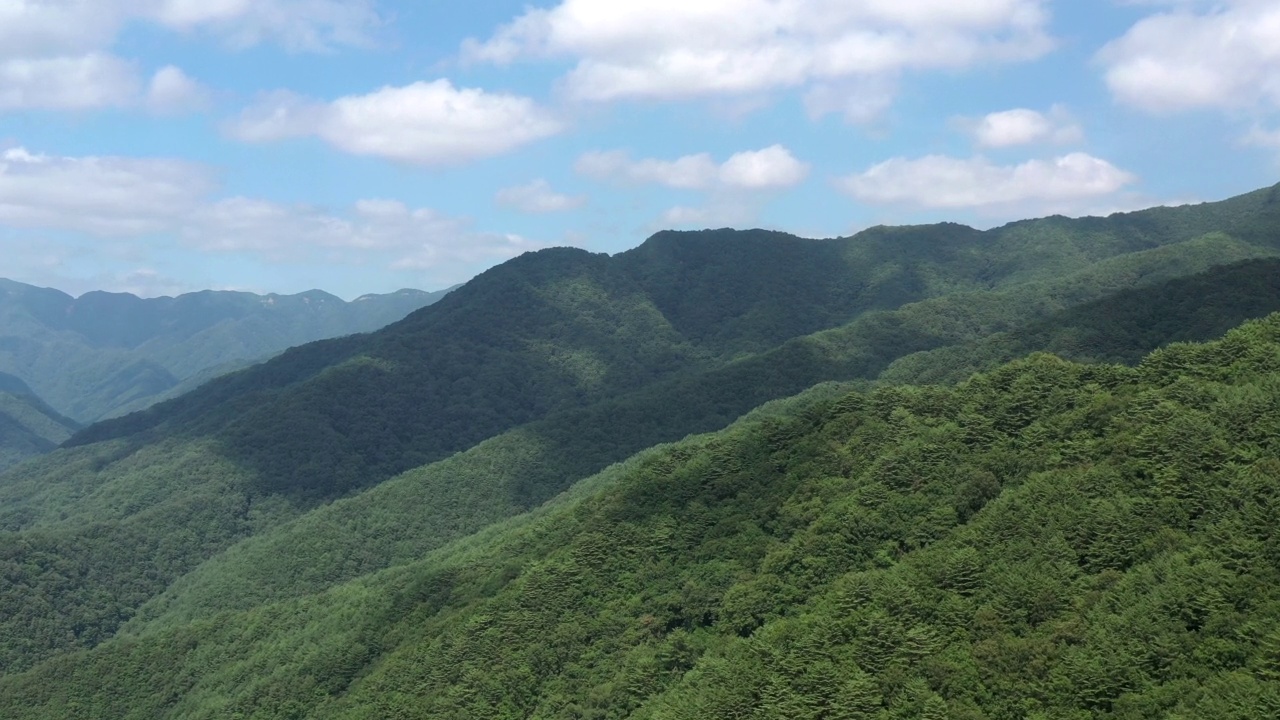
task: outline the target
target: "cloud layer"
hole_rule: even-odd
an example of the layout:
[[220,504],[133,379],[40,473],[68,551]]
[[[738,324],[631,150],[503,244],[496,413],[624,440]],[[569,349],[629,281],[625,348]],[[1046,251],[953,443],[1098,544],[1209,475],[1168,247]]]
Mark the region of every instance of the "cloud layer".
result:
[[163,68],[148,88],[137,65],[111,52],[120,33],[131,23],[145,23],[184,33],[205,32],[242,47],[271,41],[296,51],[322,51],[337,45],[365,44],[382,22],[370,0],[115,0],[0,0],[0,112],[32,109],[79,110],[140,105],[167,114],[201,104],[199,88],[190,78],[174,76],[171,68]]
[[593,179],[636,184],[657,184],[677,189],[698,190],[726,189],[743,190],[759,190],[792,187],[804,181],[809,174],[809,165],[798,160],[782,145],[773,145],[762,150],[739,152],[720,164],[707,153],[688,155],[672,160],[646,159],[634,160],[623,150],[584,154],[574,165],[577,172]]
[[1212,3],[1190,1],[1178,3],[1170,11],[1157,13],[1135,24],[1126,34],[1104,47],[1097,56],[1105,67],[1105,79],[1110,90],[1119,101],[1151,112],[1168,112],[1204,108],[1236,108],[1262,105],[1274,109],[1280,108],[1280,4],[1266,0],[1230,0]]
[[1019,108],[991,113],[978,120],[961,119],[959,123],[973,138],[977,146],[985,148],[1000,148],[1036,144],[1062,144],[1078,142],[1083,139],[1083,131],[1062,107],[1055,107],[1047,114],[1024,108]]
[[440,165],[496,155],[561,132],[564,124],[529,98],[453,86],[449,80],[441,79],[398,87],[386,87],[368,94],[343,97],[331,102],[317,101],[286,92],[270,93],[240,115],[228,128],[233,137],[250,142],[264,142],[293,137],[315,136],[339,150],[356,155],[367,155],[423,165]]
[[530,183],[499,190],[495,197],[496,203],[527,213],[547,213],[568,211],[582,207],[587,203],[587,197],[582,195],[571,196],[555,192],[548,181],[544,179],[538,179]]
[[357,263],[380,262],[393,269],[424,269],[446,264],[503,260],[537,246],[519,236],[475,231],[470,220],[452,217],[428,208],[412,208],[396,200],[363,199],[341,212],[304,204],[287,204],[246,197],[216,197],[217,184],[207,167],[175,160],[110,157],[59,157],[34,154],[20,147],[0,153],[0,225],[38,230],[79,232],[117,245],[154,236],[177,238],[189,247],[208,252],[248,253],[275,262],[299,262],[308,258]]
[[839,185],[854,199],[873,204],[899,204],[924,208],[970,209],[983,207],[1051,204],[1109,195],[1136,181],[1134,176],[1104,160],[1082,153],[1072,153],[1049,160],[1031,160],[1015,165],[998,165],[982,157],[964,159],[934,155],[915,159],[895,158],[840,180]]
[[830,87],[895,76],[904,71],[965,68],[981,63],[1029,59],[1047,52],[1052,44],[1046,33],[1047,14],[1040,0],[977,0],[962,3],[949,0],[869,0],[854,3],[843,0],[657,0],[645,3],[620,3],[609,0],[565,0],[552,9],[531,9],[484,41],[470,40],[463,45],[464,60],[504,64],[523,59],[570,58],[577,63],[562,82],[569,96],[586,102],[633,98],[665,99],[754,93],[783,88],[807,88],[818,96],[811,108],[821,111],[831,105]]

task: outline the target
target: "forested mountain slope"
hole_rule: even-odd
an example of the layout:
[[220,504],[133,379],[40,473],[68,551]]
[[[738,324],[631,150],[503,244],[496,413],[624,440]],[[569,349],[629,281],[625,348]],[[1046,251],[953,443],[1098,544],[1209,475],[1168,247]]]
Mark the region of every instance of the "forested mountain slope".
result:
[[[339,582],[417,558],[451,538],[458,537],[543,500],[612,460],[674,437],[672,427],[695,433],[714,429],[770,398],[797,392],[826,379],[873,378],[894,354],[937,344],[948,321],[941,301],[928,301],[887,313],[873,314],[846,327],[794,340],[781,348],[705,372],[682,376],[585,408],[558,413],[489,440],[444,461],[412,470],[356,497],[329,505],[241,544],[205,564],[142,608],[133,625],[156,620],[186,619],[321,590]],[[1021,310],[1030,327],[1054,326],[1062,337],[1106,337],[1105,346],[1072,348],[1073,359],[1105,362],[1128,343],[1150,350],[1174,340],[1207,340],[1222,334],[1212,327],[1223,322],[1233,325],[1280,309],[1280,260],[1243,263],[1117,295],[1085,306],[1090,310],[1051,313],[1015,293],[1003,305]],[[932,379],[935,368],[953,369],[945,353],[940,366],[924,361],[933,354],[921,353],[878,377],[905,376],[908,368]],[[1089,275],[1096,283],[1138,266],[1151,273],[1176,271],[1151,259],[1137,266],[1129,264]],[[1136,317],[1142,324],[1133,334],[1109,334],[1119,319]],[[1040,288],[1040,298],[1061,298],[1081,278],[1067,278],[1058,289]],[[974,359],[985,370],[1001,364],[1000,358],[981,355]],[[1195,323],[1209,306],[1214,308],[1213,323]],[[1037,334],[1009,333],[1030,340]],[[1177,292],[1177,301],[1163,302]]]
[[1220,336],[1243,321],[1280,311],[1280,259],[1262,259],[1220,266],[1203,273],[1178,278],[1159,284],[1129,289],[1052,314],[1013,331],[992,333],[979,339],[906,356],[894,362],[879,378],[886,383],[957,383],[972,374],[1038,351],[1046,351],[1068,359],[1134,364],[1146,354],[1169,342],[1203,341]]
[[50,451],[69,438],[71,434],[80,428],[79,424],[59,414],[31,391],[20,378],[0,372],[0,471],[28,457]]
[[389,295],[368,295],[349,303],[319,290],[290,296],[214,291],[148,299],[121,293],[91,292],[75,298],[59,291],[0,279],[0,371],[17,376],[61,413],[83,423],[143,407],[208,369],[259,361],[286,348],[320,339],[375,330],[439,299],[444,294],[405,290]]
[[[466,448],[487,437],[551,411],[642,385],[668,373],[715,364],[748,351],[764,351],[789,339],[846,323],[866,313],[960,292],[999,290],[1026,283],[1056,281],[1122,255],[1199,240],[1193,252],[1214,264],[1280,252],[1280,200],[1274,187],[1220,203],[1078,220],[1055,218],[1019,223],[983,233],[958,225],[871,229],[850,238],[818,242],[767,232],[660,233],[636,249],[611,258],[563,248],[529,254],[486,272],[439,304],[368,338],[314,344],[140,415],[98,425],[76,438],[76,444],[130,435],[152,427],[221,438],[240,461],[264,472],[277,489],[326,494],[380,481],[392,474]],[[291,459],[317,452],[315,467],[298,467]]]
[[[329,588],[358,576],[406,562],[548,499],[574,482],[652,444],[722,427],[754,406],[828,380],[873,380],[897,358],[1023,328],[1124,289],[1151,286],[1223,263],[1276,255],[1280,246],[1280,207],[1270,190],[1211,205],[1074,221],[1056,217],[983,232],[955,225],[873,229],[852,238],[816,242],[765,232],[661,233],[634,251],[610,258],[566,248],[531,254],[493,269],[440,301],[377,333],[307,345],[143,412],[97,425],[77,435],[70,447],[0,475],[0,563],[9,582],[0,598],[0,663],[13,672],[66,651],[101,644],[126,623],[139,632]],[[1231,310],[1244,318],[1257,308],[1243,302]]]
[[157,717],[795,719],[842,718],[1262,718],[1280,711],[1280,550],[1274,528],[1280,516],[1280,314],[1203,345],[1174,344],[1137,366],[1076,365],[1042,353],[951,388],[898,386],[841,395],[824,388],[749,416],[727,430],[651,450],[592,479],[552,504],[401,566],[313,595],[112,639],[93,650],[57,657],[27,672],[0,678],[1,714],[15,718]]

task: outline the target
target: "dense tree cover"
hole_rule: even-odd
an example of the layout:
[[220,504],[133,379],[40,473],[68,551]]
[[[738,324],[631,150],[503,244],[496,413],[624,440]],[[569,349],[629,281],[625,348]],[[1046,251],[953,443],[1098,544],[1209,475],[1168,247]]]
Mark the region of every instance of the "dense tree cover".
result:
[[[1113,218],[1070,221],[1059,217],[982,232],[952,224],[907,228],[874,228],[849,238],[818,242],[765,232],[660,233],[636,250],[611,258],[563,248],[531,254],[489,270],[441,302],[363,341],[316,343],[142,414],[95,426],[75,439],[79,443],[135,434],[150,428],[217,436],[236,461],[254,467],[273,491],[329,496],[379,482],[399,472],[467,448],[484,439],[551,412],[640,386],[672,372],[700,369],[751,350],[765,350],[786,340],[922,299],[1054,281],[1143,250],[1194,243],[1201,223],[1164,221],[1160,238],[1153,237],[1142,218],[1193,214],[1162,208]],[[1280,239],[1251,243],[1224,235],[1205,245],[1223,246],[1223,255],[1207,254],[1209,264],[1278,253]],[[1280,203],[1262,203],[1245,214],[1252,224],[1280,226]],[[973,336],[912,348],[926,349]]]
[[[826,378],[870,378],[894,357],[914,349],[990,331],[990,322],[999,327],[1132,282],[1134,276],[1154,279],[1182,273],[1208,256],[1227,257],[1232,247],[1215,242],[1195,242],[1186,247],[1159,249],[1107,262],[1086,273],[1022,289],[925,302],[888,313],[873,314],[842,329],[786,343],[782,348],[705,372],[680,376],[582,408],[562,411],[477,446],[448,460],[411,471],[365,494],[316,511],[219,556],[141,608],[141,618],[197,616],[314,591],[354,577],[418,557],[422,553],[549,498],[570,483],[649,445],[720,427],[762,401],[796,392]],[[102,498],[144,495],[157,509],[146,514],[144,527],[159,536],[188,521],[189,492],[166,497],[154,487],[135,488],[137,467],[148,467],[147,476],[186,476],[199,464],[200,452],[171,445],[158,452],[152,447],[125,466],[87,476],[112,488],[85,493],[68,531],[75,536],[81,527],[106,520],[100,510],[119,506]],[[239,517],[239,507],[260,502],[232,464],[212,460],[201,492],[215,492],[221,502],[200,502],[205,511],[230,516],[203,520],[199,527],[220,533],[177,548],[181,562],[167,566],[179,574],[252,528]],[[92,577],[111,598],[147,585],[158,592],[171,577],[150,570],[151,546],[123,530],[111,554],[96,561],[111,570]],[[42,603],[42,610],[60,615],[51,628],[75,624],[66,604]],[[18,503],[11,493],[8,505],[19,508],[65,506],[44,496]],[[48,467],[27,478],[45,493],[68,484],[48,482]],[[75,643],[92,642],[101,635],[81,633]],[[180,461],[166,471],[166,453]],[[56,634],[49,634],[51,650],[60,646]],[[126,528],[141,520],[127,517],[120,524]],[[31,578],[27,584],[38,587],[45,581]]]
[[[536,505],[583,477],[650,445],[721,427],[760,402],[794,393],[823,380],[872,379],[901,356],[1020,328],[1118,290],[1148,285],[1235,260],[1277,254],[1261,227],[1274,226],[1275,203],[1258,193],[1229,202],[1234,212],[1222,218],[1214,205],[1080,221],[1052,218],[981,233],[955,225],[876,229],[838,241],[806,241],[764,232],[661,234],[637,250],[612,258],[566,249],[533,254],[496,268],[440,302],[378,333],[313,344],[218,381],[157,409],[90,428],[69,448],[0,476],[0,541],[6,584],[0,604],[0,663],[12,672],[69,649],[94,647],[127,623],[130,630],[169,625],[320,591],[383,568],[413,562],[441,545]],[[1198,232],[1216,225],[1240,236]],[[1252,305],[1229,306],[1246,318]],[[330,506],[325,502],[376,486]]]
[[[647,446],[722,426],[756,405],[829,379],[873,378],[899,356],[1010,329],[1102,295],[1271,251],[1219,234],[1099,261],[1074,272],[986,291],[965,291],[888,310],[871,310],[843,327],[789,340],[760,354],[742,356],[744,349],[777,340],[777,324],[742,325],[742,342],[699,334],[786,300],[788,283],[767,283],[769,273],[786,275],[776,242],[803,254],[837,243],[790,241],[772,234],[723,232],[662,235],[631,258],[612,259],[562,249],[498,268],[447,302],[370,337],[347,338],[289,352],[280,360],[217,382],[174,405],[92,430],[115,441],[77,447],[0,477],[0,524],[14,562],[0,620],[0,662],[16,668],[66,648],[91,647],[128,620],[189,618],[311,592],[408,560],[547,499],[578,479]],[[707,325],[699,325],[693,309],[664,311],[636,283],[647,272],[663,287],[687,275],[763,293],[764,301],[736,300]],[[321,500],[380,480],[423,459],[441,457],[509,427],[509,432],[446,460],[422,466],[373,491],[282,525]],[[743,272],[700,268],[718,247],[741,253],[756,247],[769,264],[738,259]],[[895,235],[905,248],[930,228],[880,229],[864,244],[888,253]],[[661,274],[649,252],[680,256]],[[816,314],[830,292],[814,292],[805,305]],[[208,558],[215,561],[169,587]],[[487,384],[465,381],[477,377],[503,378]]]
[[381,328],[445,295],[406,289],[394,294],[365,296],[349,303],[319,291],[287,296],[215,291],[148,299],[122,293],[91,292],[76,298],[58,291],[0,279],[0,371],[16,375],[65,416],[84,422],[143,408],[185,386],[186,382],[216,368],[230,369],[263,359],[297,344]]
[[1280,483],[1280,314],[1203,345],[1175,344],[1152,354],[1136,367],[1073,364],[1046,354],[1033,355],[952,388],[895,386],[864,393],[815,392],[752,415],[727,430],[651,450],[592,479],[545,507],[401,566],[312,595],[187,623],[158,624],[0,679],[0,715],[17,718],[687,718],[1260,718],[1280,712],[1276,638],[1280,635]]
[[80,428],[80,424],[61,415],[36,395],[20,378],[0,372],[0,472],[26,458],[51,451]]
[[1280,260],[1266,259],[1226,265],[1201,273],[1163,283],[1132,288],[1067,309],[1009,332],[996,332],[977,339],[899,358],[879,378],[886,383],[957,382],[980,370],[987,369],[1036,351],[1047,351],[1069,359],[1134,364],[1150,351],[1170,342],[1203,341],[1215,338],[1247,319],[1260,317],[1280,310]]
[[[316,591],[354,577],[411,560],[445,542],[549,498],[572,482],[640,449],[690,433],[714,430],[768,399],[794,393],[824,380],[871,378],[891,359],[913,349],[989,331],[988,323],[1012,323],[1018,316],[1030,321],[1099,288],[1125,287],[1131,277],[1157,278],[1185,271],[1187,254],[1161,249],[1106,264],[1097,271],[1024,290],[930,301],[859,320],[842,329],[792,341],[781,348],[704,372],[675,378],[583,408],[561,412],[489,440],[444,461],[413,470],[356,497],[324,507],[238,546],[201,567],[140,610],[142,617],[192,617]],[[1247,264],[1194,281],[1204,294],[1228,298],[1239,292],[1238,302],[1216,301],[1217,313],[1236,322],[1265,314],[1260,305],[1280,306],[1280,290],[1262,291],[1246,282],[1260,270]],[[1165,316],[1149,308],[1145,320],[1174,334],[1165,340],[1177,340],[1183,306],[1171,302]],[[1080,314],[1074,329],[1081,333],[1107,328],[1111,315],[1100,312]],[[1150,334],[1133,337],[1134,344],[1153,340]],[[1206,243],[1204,250],[1222,253],[1225,248]],[[1159,284],[1151,291],[1154,297],[1168,295]]]

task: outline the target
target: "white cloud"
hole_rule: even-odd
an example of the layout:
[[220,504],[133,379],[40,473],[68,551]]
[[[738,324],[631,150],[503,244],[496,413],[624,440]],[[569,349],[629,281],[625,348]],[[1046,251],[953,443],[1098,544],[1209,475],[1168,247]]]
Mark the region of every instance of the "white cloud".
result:
[[17,148],[0,153],[0,227],[83,233],[119,245],[157,236],[178,237],[190,246],[207,252],[249,253],[274,261],[294,263],[316,258],[343,263],[381,263],[389,268],[412,269],[508,258],[537,245],[516,235],[480,232],[467,219],[448,216],[428,208],[412,208],[396,200],[368,199],[340,211],[301,204],[287,204],[246,197],[217,198],[212,174],[202,166],[174,160],[109,157],[52,157]]
[[528,184],[501,189],[496,195],[495,199],[499,204],[527,213],[546,213],[567,211],[579,208],[587,203],[586,195],[571,196],[555,192],[546,179],[537,179]]
[[602,181],[632,184],[654,184],[676,189],[708,192],[702,206],[676,206],[665,211],[651,225],[651,229],[743,225],[753,222],[769,193],[799,185],[809,176],[810,166],[796,159],[788,149],[780,145],[773,145],[762,149],[736,153],[720,164],[707,153],[688,155],[672,160],[647,159],[633,160],[626,151],[597,152],[584,155],[575,163],[575,170],[580,174]]
[[1229,108],[1255,106],[1280,107],[1280,4],[1266,0],[1231,0],[1215,3],[1187,2],[1139,21],[1123,36],[1103,48],[1097,57],[1105,66],[1105,78],[1110,91],[1121,102],[1152,112],[1168,112],[1202,108]]
[[729,186],[750,189],[782,188],[798,185],[808,176],[810,166],[799,161],[783,146],[776,144],[761,150],[741,152],[730,157],[719,169],[720,181]]
[[157,71],[152,77],[147,90],[146,105],[153,113],[167,115],[178,114],[205,109],[210,101],[210,92],[202,85],[175,66],[167,66]]
[[676,206],[665,211],[651,229],[713,228],[742,226],[753,222],[756,213],[754,208],[738,199],[732,198],[720,198],[703,207]]
[[193,287],[187,282],[167,276],[152,268],[143,267],[119,274],[99,276],[91,289],[111,288],[112,292],[126,292],[142,297],[173,296],[201,289]]
[[324,50],[336,45],[369,43],[371,35],[384,23],[371,0],[3,0],[0,4],[0,57],[36,57],[67,54],[81,54],[109,49],[124,26],[131,22],[145,21],[179,31],[208,30],[241,47],[274,40],[293,50]]
[[1280,128],[1274,129],[1267,129],[1260,126],[1255,126],[1245,134],[1241,140],[1243,144],[1250,146],[1280,149]]
[[0,111],[34,109],[82,110],[130,104],[137,93],[139,85],[135,69],[130,63],[109,55],[89,54],[90,55],[30,59],[16,58],[0,61]]
[[740,152],[718,165],[708,153],[683,156],[675,160],[642,159],[633,161],[625,151],[594,152],[582,156],[575,165],[576,171],[593,179],[641,184],[658,184],[673,188],[698,190],[721,189],[751,190],[785,188],[800,184],[808,175],[810,166],[799,161],[782,145],[774,145],[761,150]]
[[162,114],[201,107],[208,98],[201,88],[175,68],[163,67],[152,78],[148,89],[134,64],[111,53],[121,32],[132,23],[148,23],[183,32],[210,32],[242,48],[273,40],[292,50],[322,51],[343,44],[369,44],[373,32],[383,23],[371,0],[0,0],[0,111],[29,109],[79,110],[140,105]]
[[[665,99],[754,93],[782,88],[817,87],[849,80],[891,78],[904,71],[965,68],[981,63],[1026,60],[1047,52],[1052,44],[1045,31],[1048,17],[1042,0],[865,0],[857,3],[844,0],[655,0],[645,3],[621,3],[610,0],[565,0],[552,9],[530,9],[485,41],[468,40],[463,46],[463,60],[502,63],[526,59],[567,57],[578,61],[563,82],[570,97],[593,102],[635,97]],[[810,107],[830,105],[821,98]]]
[[80,2],[37,0],[1,0],[0,5],[0,58],[26,58],[84,54],[107,47],[112,43],[122,24],[122,15],[116,2]]
[[226,130],[235,138],[245,142],[268,142],[316,134],[327,109],[324,104],[289,91],[282,90],[262,94],[253,105],[243,110],[235,120],[227,125]]
[[1083,131],[1062,106],[1056,106],[1047,114],[1029,109],[1021,108],[991,113],[978,120],[961,119],[958,124],[972,135],[977,145],[986,148],[1000,148],[1020,145],[1050,143],[1063,144],[1078,142],[1083,139]]
[[277,41],[291,50],[322,51],[337,45],[365,45],[370,43],[373,33],[384,23],[371,0],[162,0],[158,2],[152,0],[145,16],[169,27],[180,30],[207,29],[226,38],[235,45],[249,46],[268,41]]
[[597,180],[618,181],[639,184],[659,184],[678,189],[706,189],[714,184],[718,175],[719,167],[708,153],[689,155],[670,161],[651,159],[633,160],[626,151],[588,152],[575,163],[575,169],[578,173]]
[[828,114],[835,113],[841,114],[847,122],[858,125],[866,125],[879,120],[892,106],[896,93],[896,87],[891,78],[882,77],[816,84],[806,92],[804,99],[805,108],[812,119],[818,119]]
[[110,157],[56,157],[32,154],[20,147],[0,153],[0,225],[79,231],[101,236],[122,236],[144,234],[170,229],[179,217],[192,211],[213,188],[211,175],[200,166],[175,160]]
[[874,204],[901,204],[929,208],[979,208],[993,206],[1031,205],[1037,206],[1109,195],[1136,181],[1136,177],[1104,160],[1082,153],[1073,153],[1051,160],[1032,160],[1016,165],[997,165],[982,157],[964,159],[934,155],[917,159],[895,158],[841,180],[839,186],[855,199]]
[[554,135],[563,129],[562,123],[528,97],[486,92],[480,89],[456,88],[446,79],[397,87],[385,87],[367,95],[343,97],[327,104],[285,92],[266,95],[228,127],[231,134],[241,140],[261,142],[299,136],[316,136],[340,150],[353,154],[377,156],[399,161],[425,165],[448,164],[505,153],[523,145]]
[[428,208],[412,208],[396,200],[370,199],[357,201],[349,211],[341,214],[305,204],[288,205],[256,199],[237,197],[214,202],[197,210],[181,230],[182,237],[195,246],[208,251],[254,253],[274,261],[295,262],[300,253],[319,251],[331,260],[340,258],[345,262],[362,262],[369,258],[382,258],[391,269],[425,269],[448,263],[466,263],[495,258],[505,259],[538,246],[518,236],[473,231],[468,220],[448,216]]

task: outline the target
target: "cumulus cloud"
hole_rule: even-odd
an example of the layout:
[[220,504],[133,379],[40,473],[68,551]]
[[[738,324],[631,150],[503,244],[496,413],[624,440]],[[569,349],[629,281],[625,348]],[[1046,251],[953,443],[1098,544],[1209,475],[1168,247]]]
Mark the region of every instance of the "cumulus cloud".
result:
[[574,165],[579,174],[601,181],[637,185],[652,184],[680,190],[700,191],[707,194],[700,206],[676,206],[665,211],[652,224],[652,229],[741,225],[753,222],[766,199],[778,191],[800,185],[810,174],[810,165],[799,160],[786,148],[780,145],[773,145],[762,149],[740,152],[719,163],[708,153],[691,154],[672,160],[647,158],[636,160],[622,150],[584,154]]
[[762,189],[791,187],[800,184],[808,175],[810,166],[799,161],[783,146],[775,144],[762,150],[741,152],[730,157],[719,169],[719,180],[727,186],[748,189]]
[[1229,0],[1225,2],[1179,2],[1171,8],[1143,19],[1098,53],[1098,59],[1105,67],[1105,80],[1112,94],[1120,102],[1153,112],[1171,112],[1199,108],[1280,107],[1280,6],[1266,0]]
[[267,142],[316,134],[327,109],[324,103],[310,99],[293,92],[282,90],[261,94],[255,103],[242,111],[238,117],[226,126],[227,132],[237,139],[246,142]]
[[221,36],[234,44],[244,46],[273,41],[295,50],[324,50],[337,45],[366,43],[383,22],[371,0],[6,0],[0,4],[0,57],[29,57],[53,55],[83,54],[107,49],[129,22],[147,22],[178,31],[207,31]]
[[518,147],[559,133],[564,125],[548,111],[526,97],[467,88],[455,88],[449,80],[443,79],[400,87],[386,87],[365,95],[343,97],[331,102],[318,101],[286,92],[267,94],[227,127],[232,136],[248,142],[263,142],[291,137],[316,136],[341,151],[353,154],[377,156],[413,164],[438,165],[503,154]]
[[132,64],[110,55],[89,54],[83,56],[0,60],[0,111],[35,109],[80,110],[127,105],[136,96],[139,86],[136,70]]
[[163,115],[172,115],[201,110],[207,107],[210,101],[210,91],[177,67],[171,65],[160,69],[151,77],[146,96],[146,105],[151,112]]
[[705,190],[716,189],[759,190],[791,187],[800,184],[809,174],[809,165],[798,160],[782,145],[774,145],[760,150],[740,152],[719,164],[707,153],[684,156],[674,160],[643,159],[634,161],[626,151],[595,152],[584,155],[575,164],[576,171],[593,179],[640,184],[658,184],[677,189]]
[[722,198],[702,207],[678,206],[669,209],[662,214],[651,229],[666,229],[703,228],[739,226],[752,222],[755,217],[755,208],[737,198]]
[[643,159],[634,161],[625,150],[586,153],[575,162],[575,172],[597,180],[615,181],[639,184],[659,184],[678,189],[707,189],[714,183],[718,175],[719,167],[708,153],[689,155],[673,160]]
[[971,135],[978,146],[986,148],[1000,148],[1032,144],[1064,144],[1078,142],[1083,139],[1083,131],[1064,108],[1055,105],[1047,114],[1029,109],[1021,108],[991,113],[980,119],[959,119],[958,124]]
[[[486,40],[468,40],[462,47],[463,60],[504,64],[524,59],[569,58],[577,62],[562,83],[571,97],[589,102],[641,97],[664,99],[755,93],[783,88],[817,89],[810,109],[833,108],[835,95],[821,88],[859,79],[891,78],[904,71],[966,68],[980,63],[1017,61],[1037,57],[1052,48],[1045,30],[1048,18],[1042,0],[980,0],[962,3],[951,0],[868,0],[860,3],[841,0],[657,0],[645,3],[620,3],[609,0],[565,0],[551,9],[530,9]],[[866,112],[853,105],[852,114]]]
[[294,51],[323,51],[338,45],[367,45],[383,22],[372,0],[154,0],[139,2],[120,1],[121,6],[134,8],[134,13],[177,30],[202,29],[222,36],[235,45],[246,47],[273,40]]
[[495,199],[498,204],[527,213],[547,213],[567,211],[579,208],[586,204],[587,199],[584,195],[572,196],[555,192],[548,181],[544,179],[537,179],[527,184],[501,189],[496,195]]
[[313,256],[350,263],[380,262],[391,268],[422,269],[444,264],[508,258],[537,245],[519,236],[477,231],[468,219],[448,216],[429,208],[412,208],[397,200],[367,199],[341,210],[243,197],[217,198],[217,182],[203,166],[174,160],[109,157],[62,157],[34,154],[20,147],[0,153],[0,227],[77,232],[119,243],[154,236],[175,236],[191,247],[210,252],[249,253],[271,260],[295,262]]
[[819,83],[805,92],[804,103],[807,112],[813,120],[832,113],[841,114],[847,122],[858,125],[867,125],[879,120],[892,106],[896,93],[896,86],[892,78],[882,77]]
[[112,43],[123,22],[123,17],[119,6],[110,2],[80,2],[37,0],[6,0],[0,3],[0,59],[43,57],[84,54],[105,48]]
[[855,199],[874,204],[900,204],[926,208],[975,208],[1022,205],[1037,206],[1107,196],[1136,181],[1136,177],[1104,160],[1082,153],[1072,153],[1049,160],[1031,160],[1015,165],[996,165],[982,156],[965,159],[934,155],[915,159],[895,158],[840,180],[839,186]]
[[139,105],[164,114],[203,106],[202,89],[175,68],[165,67],[152,76],[149,87],[136,65],[111,53],[119,34],[131,23],[148,23],[181,32],[210,32],[239,47],[273,41],[298,51],[323,51],[342,44],[366,44],[382,21],[369,0],[0,0],[0,111],[34,109],[77,110]]
[[214,186],[210,173],[198,165],[175,160],[110,157],[62,157],[34,154],[22,148],[14,148],[0,153],[0,223],[11,226],[79,231],[101,236],[137,235],[170,229],[179,218],[195,209]]
[[199,207],[181,229],[181,235],[194,246],[209,251],[254,253],[276,261],[295,261],[300,252],[319,251],[330,259],[341,258],[348,262],[362,262],[368,258],[384,258],[391,269],[426,269],[447,263],[468,263],[492,258],[505,259],[538,246],[518,236],[474,231],[469,220],[451,217],[429,208],[412,208],[399,201],[382,199],[359,200],[346,212],[341,214],[306,204],[285,204],[236,196]]

